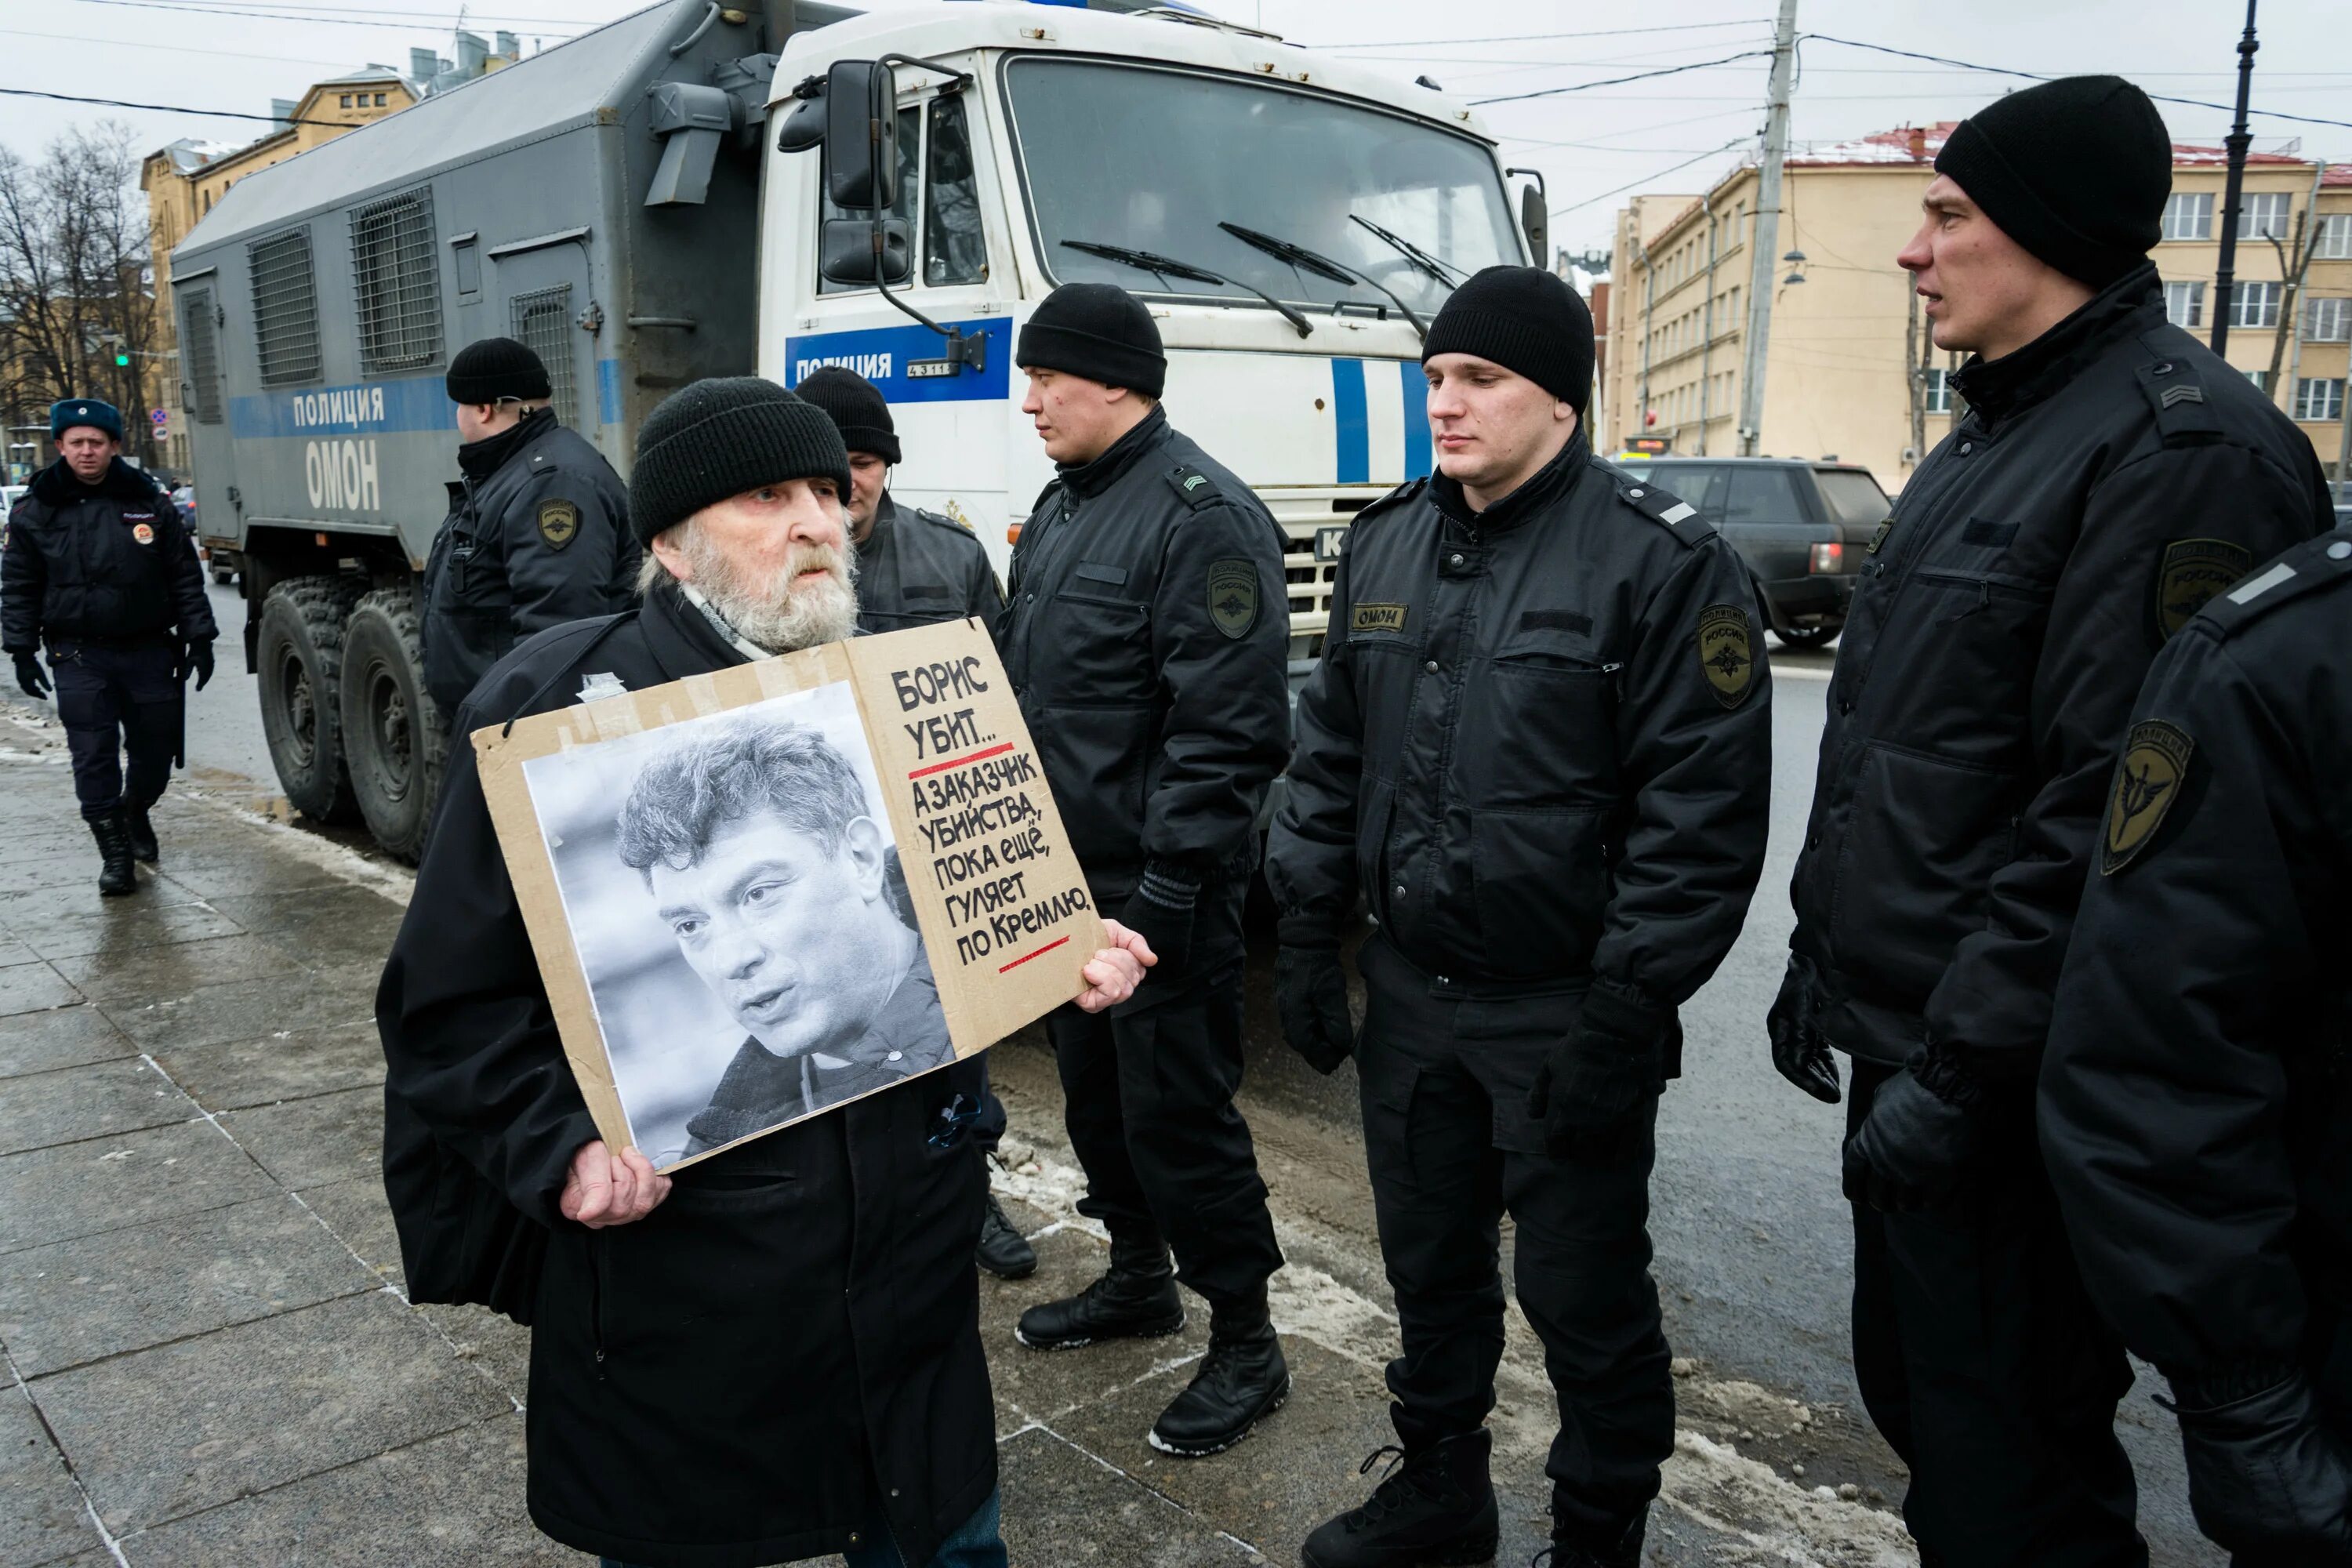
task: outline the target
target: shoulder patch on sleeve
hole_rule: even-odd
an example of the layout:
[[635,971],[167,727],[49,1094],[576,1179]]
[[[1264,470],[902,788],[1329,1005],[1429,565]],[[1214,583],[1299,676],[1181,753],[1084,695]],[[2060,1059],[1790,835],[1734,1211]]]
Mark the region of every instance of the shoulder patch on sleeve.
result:
[[542,539],[551,550],[561,550],[569,545],[578,533],[581,518],[579,507],[568,500],[554,499],[540,502],[536,515],[538,530]]
[[1223,499],[1216,481],[1197,468],[1181,464],[1166,473],[1167,481],[1181,501],[1196,512],[1216,504]]
[[1697,621],[1696,642],[1701,671],[1718,702],[1726,709],[1737,709],[1744,703],[1753,688],[1755,668],[1753,629],[1746,609],[1738,605],[1719,603],[1701,609]]
[[2195,742],[2185,731],[2166,721],[2150,721],[2135,725],[2127,735],[2116,769],[2103,835],[2101,874],[2108,877],[2125,868],[2146,848],[2184,787]]
[[2221,438],[2225,433],[2221,420],[2199,376],[2177,361],[2160,359],[2139,368],[2136,374],[2151,405],[2162,444],[2168,447],[2202,445]]
[[1245,558],[1224,558],[1211,562],[1207,575],[1207,605],[1213,624],[1220,633],[1230,639],[1240,640],[1255,627],[1260,609],[1259,577],[1256,563]]
[[1627,504],[1658,524],[1687,547],[1696,548],[1702,541],[1716,534],[1715,527],[1693,506],[1658,486],[1620,479],[1616,493]]
[[2252,552],[2230,541],[2215,539],[2185,539],[2168,542],[2161,558],[2156,590],[2156,613],[2160,639],[2168,641],[2212,598],[2245,576],[2252,564]]

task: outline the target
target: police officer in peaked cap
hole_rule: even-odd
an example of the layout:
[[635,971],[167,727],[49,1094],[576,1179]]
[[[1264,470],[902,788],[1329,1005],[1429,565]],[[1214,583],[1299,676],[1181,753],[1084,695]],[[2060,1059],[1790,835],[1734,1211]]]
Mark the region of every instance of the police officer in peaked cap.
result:
[[[1423,354],[1436,468],[1359,513],[1337,571],[1327,649],[1300,698],[1289,796],[1270,834],[1265,876],[1281,913],[1276,994],[1286,1037],[1325,1073],[1354,1054],[1381,1250],[1397,1303],[1402,1351],[1387,1370],[1401,1458],[1365,1504],[1322,1524],[1304,1543],[1307,1568],[1377,1568],[1486,1561],[1498,1538],[1487,1426],[1505,1331],[1498,1222],[1515,1219],[1517,1298],[1544,1347],[1563,1423],[1549,1453],[1554,1568],[1633,1568],[1674,1436],[1674,1396],[1645,1224],[1659,1095],[1681,1067],[1679,1008],[1713,973],[1735,940],[1763,865],[1769,779],[1769,689],[1747,568],[1693,507],[1595,458],[1583,424],[1595,358],[1591,314],[1566,282],[1535,267],[1492,267],[1469,279],[1431,322]],[[1350,1017],[1339,947],[1360,895],[1378,924],[1357,955],[1368,998],[1360,1034]]]
[[1853,1057],[1843,1174],[1855,1225],[1854,1363],[1864,1405],[1911,1472],[1905,1520],[1925,1552],[1948,1564],[2144,1564],[2133,1479],[2112,1420],[2131,1374],[2121,1346],[2085,1296],[2035,1140],[2033,1091],[2086,878],[2094,872],[2112,762],[2149,664],[2204,603],[2262,561],[2330,526],[2324,483],[2310,443],[2261,390],[2167,319],[2152,248],[2170,185],[2171,140],[2146,94],[2116,77],[2077,77],[2013,92],[1958,125],[1938,153],[1919,232],[1895,259],[1913,275],[1939,348],[1971,354],[1955,379],[1969,412],[1912,476],[1870,550],[1830,687],[1811,819],[1794,873],[1792,956],[1767,1024],[1775,1066],[1807,1093],[1839,1100],[1833,1049]]
[[149,812],[163,792],[184,731],[184,680],[193,672],[200,690],[212,676],[216,629],[192,536],[164,490],[121,458],[124,427],[117,409],[95,398],[68,398],[51,408],[50,431],[60,457],[33,479],[0,535],[0,647],[13,657],[19,686],[36,699],[51,689],[38,655],[46,644],[60,721],[67,731],[78,799],[101,853],[100,892],[129,894],[138,887],[134,861],[157,862],[160,851]]
[[1015,359],[1030,378],[1024,404],[1057,469],[1019,536],[999,645],[1055,801],[1098,908],[1146,937],[1158,961],[1136,1001],[1098,1016],[1066,1007],[1047,1019],[1066,1095],[1068,1131],[1089,1187],[1078,1208],[1110,1232],[1109,1271],[1075,1298],[1033,1307],[1019,1320],[1018,1338],[1035,1349],[1073,1348],[1110,1337],[1170,1335],[1185,1321],[1178,1279],[1211,1304],[1211,1343],[1195,1378],[1151,1426],[1149,1442],[1168,1454],[1192,1458],[1229,1447],[1286,1396],[1290,1378],[1267,1312],[1267,1280],[1281,1260],[1249,1130],[1234,1101],[1244,1067],[1242,910],[1256,853],[1256,814],[1289,752],[1286,599],[1278,526],[1244,483],[1172,426],[1160,401],[1167,363],[1157,329],[1142,303],[1108,283],[1067,283],[1040,303],[1020,334]]
[[2158,655],[2106,778],[2093,860],[2056,996],[2040,1080],[2041,1143],[2090,1297],[2128,1345],[2168,1378],[2188,1460],[2189,1500],[2201,1530],[2244,1564],[2352,1564],[2352,998],[2342,966],[2352,943],[2352,532],[2300,544],[2207,605]]
[[[794,391],[834,420],[848,453],[850,493],[845,498],[856,557],[859,630],[872,635],[973,616],[992,631],[1004,608],[1002,590],[981,542],[968,527],[939,513],[898,505],[887,489],[888,474],[903,455],[888,405],[878,387],[844,366],[823,366],[804,376]],[[1000,1278],[1015,1280],[1035,1271],[1035,1249],[1011,1222],[992,1192],[986,1205],[976,1256],[979,1266]],[[983,1153],[994,1156],[1007,1123],[1003,1101],[983,1086],[981,1114],[972,1132]]]
[[462,476],[448,484],[452,509],[432,544],[425,574],[424,668],[426,687],[446,718],[453,715],[487,670],[528,636],[572,620],[622,611],[632,603],[642,553],[628,521],[626,488],[601,453],[581,435],[562,426],[551,404],[551,377],[536,352],[511,338],[489,338],[472,343],[454,356],[444,379],[462,443],[457,455]]

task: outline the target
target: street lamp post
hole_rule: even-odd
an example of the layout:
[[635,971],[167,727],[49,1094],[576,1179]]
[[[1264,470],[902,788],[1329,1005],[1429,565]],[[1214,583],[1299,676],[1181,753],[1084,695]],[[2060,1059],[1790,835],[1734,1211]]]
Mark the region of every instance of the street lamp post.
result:
[[2237,48],[2240,58],[2234,128],[2225,140],[2228,165],[2216,281],[2216,310],[2210,343],[2216,355],[2225,355],[2234,281],[2234,262],[2245,168],[2251,140],[2248,120],[2252,72],[2258,44],[2255,28],[2256,0],[2248,0],[2246,24]]

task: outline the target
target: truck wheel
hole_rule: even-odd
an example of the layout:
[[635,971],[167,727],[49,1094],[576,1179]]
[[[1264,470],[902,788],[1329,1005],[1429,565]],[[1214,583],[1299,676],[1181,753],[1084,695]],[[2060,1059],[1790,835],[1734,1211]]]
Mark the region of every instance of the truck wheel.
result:
[[265,733],[274,766],[289,804],[307,816],[322,823],[351,822],[358,814],[344,761],[340,722],[340,684],[345,619],[362,591],[362,584],[312,575],[287,580],[273,587],[265,599],[257,636],[257,663]]
[[398,858],[414,865],[419,857],[442,776],[446,738],[441,713],[423,687],[419,617],[415,591],[406,587],[374,591],[361,599],[344,626],[340,704],[347,772],[362,814],[376,842]]

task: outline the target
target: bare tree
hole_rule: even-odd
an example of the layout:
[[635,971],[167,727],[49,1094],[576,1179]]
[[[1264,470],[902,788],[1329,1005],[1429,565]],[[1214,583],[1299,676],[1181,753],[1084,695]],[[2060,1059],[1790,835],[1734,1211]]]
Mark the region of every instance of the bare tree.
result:
[[22,427],[45,425],[49,403],[76,394],[103,397],[123,411],[127,450],[150,467],[157,460],[153,429],[147,415],[151,392],[171,384],[170,369],[154,351],[159,333],[145,210],[136,188],[138,163],[130,129],[112,121],[69,132],[51,142],[37,163],[0,146],[0,412],[16,441]]

